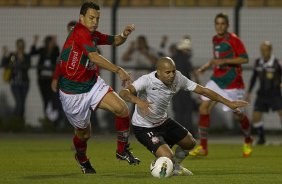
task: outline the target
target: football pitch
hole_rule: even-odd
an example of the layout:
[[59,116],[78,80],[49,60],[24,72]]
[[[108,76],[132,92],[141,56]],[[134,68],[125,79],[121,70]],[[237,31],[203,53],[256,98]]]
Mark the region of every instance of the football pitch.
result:
[[196,175],[192,176],[171,177],[164,179],[153,178],[149,171],[150,162],[154,159],[153,155],[133,139],[131,142],[134,154],[141,159],[140,165],[132,166],[123,161],[119,161],[115,159],[115,150],[116,146],[114,137],[96,136],[94,134],[88,144],[88,154],[97,173],[93,175],[83,175],[74,159],[74,152],[71,148],[71,135],[59,136],[51,135],[27,135],[7,136],[1,137],[0,142],[0,184],[18,183],[29,184],[37,183],[48,184],[56,184],[65,183],[70,184],[81,183],[106,184],[121,183],[125,184],[166,183],[172,184],[173,183],[210,184],[214,183],[219,184],[255,184],[277,184],[282,183],[282,146],[255,146],[253,154],[250,158],[242,158],[241,144],[216,144],[214,143],[210,144],[209,155],[207,158],[192,158],[188,157],[183,164],[186,168],[190,169]]

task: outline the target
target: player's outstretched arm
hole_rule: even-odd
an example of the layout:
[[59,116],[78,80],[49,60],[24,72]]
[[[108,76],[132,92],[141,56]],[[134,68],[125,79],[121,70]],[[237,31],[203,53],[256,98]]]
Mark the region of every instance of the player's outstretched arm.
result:
[[100,67],[105,69],[111,72],[117,73],[119,76],[122,82],[122,84],[124,87],[127,82],[131,83],[131,78],[129,74],[122,68],[115,65],[109,61],[101,55],[96,52],[90,52],[88,55],[90,61],[94,63]]
[[201,74],[205,72],[208,68],[212,66],[212,64],[213,63],[209,62],[205,64],[200,67],[197,71],[198,74]]
[[227,59],[213,59],[210,61],[211,65],[213,65],[218,66],[226,64],[233,65],[244,64],[249,62],[249,59],[248,58],[238,57],[237,58]]
[[137,93],[135,87],[132,85],[130,85],[126,88],[121,90],[119,94],[121,98],[127,102],[133,103],[138,105],[137,106],[140,110],[141,113],[145,116],[150,113],[149,107],[150,109],[150,104],[152,104],[152,102],[149,102],[141,99],[136,96]]
[[240,111],[236,108],[244,107],[248,105],[248,102],[241,100],[231,101],[225,98],[212,90],[211,90],[200,85],[197,85],[194,91],[195,92],[199,94],[203,95],[209,98],[214,101],[216,101],[222,103],[232,109],[236,111]]
[[115,36],[114,43],[115,46],[118,46],[124,43],[129,35],[135,30],[135,28],[134,24],[130,24],[132,25],[128,25],[126,26],[121,34]]

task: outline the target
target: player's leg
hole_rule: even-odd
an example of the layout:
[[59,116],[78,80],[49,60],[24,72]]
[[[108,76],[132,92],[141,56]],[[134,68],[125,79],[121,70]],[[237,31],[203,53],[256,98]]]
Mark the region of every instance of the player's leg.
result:
[[265,97],[261,96],[257,96],[254,105],[254,109],[252,117],[252,123],[254,128],[255,128],[258,135],[259,140],[258,138],[257,144],[261,144],[260,145],[265,143],[264,128],[264,124],[262,116],[264,112],[268,112],[270,107],[272,106],[271,103],[273,102],[267,102],[271,99],[266,99]]
[[182,161],[185,159],[189,152],[191,150],[195,147],[196,143],[196,142],[191,133],[189,133],[187,129],[177,122],[176,121],[169,118],[163,125],[162,128],[162,132],[164,132],[163,137],[165,141],[168,145],[172,146],[176,144],[178,145],[175,150],[174,159],[174,175],[178,175],[176,176],[183,175],[193,175],[193,173],[181,165]]
[[278,111],[277,112],[280,118],[281,125],[282,127],[282,97],[280,96],[278,97],[273,97],[271,101],[270,99],[271,102],[270,102],[272,106],[272,110],[274,111]]
[[89,139],[91,135],[91,124],[89,124],[87,128],[83,129],[77,128],[75,128],[75,134],[73,138],[73,143],[75,147],[76,153],[76,157],[80,162],[84,162],[88,160],[87,155],[86,157],[87,146],[87,142]]
[[195,147],[196,143],[196,140],[195,140],[190,132],[188,132],[186,136],[177,143],[178,145],[175,151],[175,160],[176,164],[180,165],[183,160],[188,156],[190,150],[191,150]]
[[193,150],[188,153],[192,156],[207,156],[208,154],[208,130],[210,126],[210,112],[212,108],[212,107],[217,103],[206,98],[201,102],[201,103],[199,107],[199,113],[198,132],[199,132],[198,134],[200,142],[200,145],[198,146]]
[[149,128],[134,126],[133,124],[133,128],[135,135],[136,139],[143,145],[153,154],[158,158],[159,157],[167,157],[171,159],[173,162],[173,153],[171,149],[167,143],[166,143],[164,138],[163,137],[161,132],[162,130],[163,125],[158,126],[160,127],[153,128]]
[[252,115],[252,122],[253,126],[257,133],[258,137],[258,139],[257,144],[259,145],[263,145],[265,143],[264,126],[264,122],[262,120],[262,114],[263,116],[262,112],[255,110]]
[[75,158],[80,166],[83,173],[85,174],[92,173],[96,173],[95,169],[92,167],[86,153],[87,151],[87,142],[91,135],[90,115],[91,115],[89,108],[85,107],[83,99],[84,99],[84,94],[73,95],[67,94],[60,92],[60,97],[62,104],[62,106],[67,118],[74,128],[75,130],[75,134],[73,138],[73,144],[75,148],[76,152],[75,154]]
[[132,154],[129,150],[128,138],[129,136],[129,127],[130,125],[129,110],[127,105],[114,91],[110,91],[112,92],[107,93],[100,102],[99,106],[98,107],[102,109],[108,110],[115,114],[115,126],[118,134],[117,137],[117,153],[116,155],[118,159],[126,160],[131,164],[139,164],[140,160],[132,155]]
[[189,175],[193,175],[193,173],[181,165],[181,164],[185,158],[189,155],[189,151],[193,149],[194,148],[196,144],[196,140],[195,140],[190,132],[188,132],[186,136],[181,140],[177,143],[178,145],[175,150],[174,158],[175,162],[175,166],[174,175],[184,175],[188,176]]
[[75,158],[80,166],[83,173],[86,174],[92,173],[96,173],[95,169],[92,166],[88,158],[86,153],[87,151],[87,142],[91,136],[91,125],[89,121],[89,124],[85,129],[75,128],[75,134],[73,138],[73,143],[76,151]]
[[[198,146],[193,150],[188,153],[192,156],[207,156],[208,154],[208,130],[210,126],[210,112],[216,103],[217,102],[212,101],[208,98],[204,96],[201,96],[201,103],[199,107],[199,116],[198,129],[199,133],[198,134],[200,142],[200,145]],[[211,80],[204,86],[210,89],[223,96],[224,96],[224,90],[218,87],[218,85],[213,81]]]
[[249,157],[251,155],[252,151],[252,141],[250,123],[248,118],[244,112],[240,112],[238,113],[234,113],[236,119],[238,119],[240,123],[242,132],[243,132],[244,136],[243,152],[243,156],[245,157]]
[[250,129],[251,130],[249,118],[247,116],[244,112],[240,112],[238,113],[234,113],[236,119],[238,119],[240,123],[241,129],[244,135],[245,139],[244,138],[245,142],[245,143],[249,143],[253,141],[252,140],[250,133]]
[[[244,137],[243,151],[243,155],[244,157],[248,157],[251,154],[252,150],[252,142],[251,131],[250,122],[248,118],[245,113],[246,112],[234,112],[233,110],[234,114],[233,112],[235,119],[237,119],[240,123],[241,129],[243,133]],[[245,96],[245,92],[244,89],[225,89],[224,92],[224,97],[232,101],[237,100],[243,100]],[[223,111],[232,111],[230,108],[224,105],[223,106]]]

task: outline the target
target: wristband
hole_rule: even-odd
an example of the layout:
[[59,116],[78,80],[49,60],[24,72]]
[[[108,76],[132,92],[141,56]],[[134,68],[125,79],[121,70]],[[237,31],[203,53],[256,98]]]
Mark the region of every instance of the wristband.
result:
[[126,37],[122,31],[121,36],[121,37],[126,39],[127,37],[127,35]]

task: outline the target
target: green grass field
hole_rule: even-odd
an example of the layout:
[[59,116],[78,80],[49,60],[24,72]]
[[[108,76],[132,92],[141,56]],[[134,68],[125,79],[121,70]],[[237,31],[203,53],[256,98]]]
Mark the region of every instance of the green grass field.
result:
[[73,157],[74,153],[71,149],[71,135],[60,137],[52,135],[43,136],[30,136],[26,137],[20,135],[15,137],[10,138],[5,137],[0,140],[0,184],[19,183],[29,184],[38,183],[51,184],[64,183],[71,184],[76,183],[111,184],[115,183],[142,184],[148,183],[152,184],[157,183],[177,183],[210,184],[214,183],[219,184],[241,184],[245,183],[252,184],[257,183],[282,184],[282,146],[271,146],[255,147],[252,157],[248,158],[242,158],[241,154],[241,145],[237,144],[210,144],[210,153],[208,157],[199,159],[188,158],[184,161],[183,165],[193,171],[195,175],[193,176],[172,177],[167,179],[158,179],[154,178],[150,175],[149,168],[150,162],[155,158],[148,151],[134,140],[132,142],[133,151],[142,161],[140,165],[136,166],[131,166],[123,161],[117,161],[115,158],[115,142],[114,138],[92,137],[89,143],[88,155],[90,156],[93,165],[98,173],[94,175],[85,175],[81,174],[80,170]]

